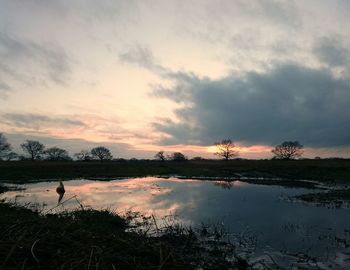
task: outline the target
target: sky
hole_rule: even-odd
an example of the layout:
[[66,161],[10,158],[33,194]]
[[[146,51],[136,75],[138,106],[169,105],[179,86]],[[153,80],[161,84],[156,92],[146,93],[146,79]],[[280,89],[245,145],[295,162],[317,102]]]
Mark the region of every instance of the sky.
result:
[[272,147],[284,141],[298,141],[305,146],[305,157],[350,157],[350,1],[296,0],[281,1],[273,0],[246,1],[242,0],[99,0],[0,0],[0,129],[18,152],[20,143],[27,139],[36,139],[50,146],[64,147],[71,153],[103,144],[111,149],[115,157],[132,158],[152,158],[159,149],[168,152],[181,151],[190,157],[199,156],[215,159],[213,143],[228,138],[234,140],[242,158],[270,158]]

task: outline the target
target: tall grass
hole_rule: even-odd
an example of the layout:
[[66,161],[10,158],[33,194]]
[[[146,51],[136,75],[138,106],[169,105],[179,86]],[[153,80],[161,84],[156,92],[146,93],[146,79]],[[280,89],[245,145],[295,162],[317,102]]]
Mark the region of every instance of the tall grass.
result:
[[39,211],[34,211],[8,203],[0,203],[0,269],[247,269],[248,263],[235,254],[235,245],[227,241],[224,231],[217,228],[207,229],[205,233],[200,229],[195,229],[187,227],[169,219],[160,226],[154,217],[130,212],[120,216],[109,210],[80,209],[76,211],[42,215]]

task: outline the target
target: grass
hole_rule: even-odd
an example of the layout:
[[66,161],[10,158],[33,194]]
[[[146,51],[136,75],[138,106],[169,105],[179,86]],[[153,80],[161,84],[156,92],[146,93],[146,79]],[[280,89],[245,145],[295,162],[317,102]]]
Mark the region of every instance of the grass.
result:
[[223,241],[224,234],[212,234],[205,237],[191,228],[186,228],[176,224],[171,224],[161,228],[152,222],[152,218],[135,214],[122,217],[106,210],[100,211],[84,209],[67,213],[42,215],[38,212],[9,204],[0,203],[0,269],[247,269],[248,265],[246,261],[234,256],[234,246],[227,242]]
[[345,207],[349,208],[350,206],[350,190],[349,188],[346,188],[342,189],[337,189],[329,190],[324,192],[312,193],[302,194],[294,197],[295,199],[303,201],[309,203],[313,203],[324,206],[337,207],[335,208],[341,207]]
[[218,160],[210,160],[181,162],[137,161],[84,162],[56,162],[42,161],[32,162],[28,161],[8,162],[0,162],[0,181],[4,182],[21,183],[51,179],[93,178],[139,177],[159,175],[160,176],[179,175],[187,177],[228,177],[232,178],[249,177],[263,177],[270,178],[277,177],[287,179],[303,179],[316,180],[322,182],[332,182],[338,184],[344,184],[349,183],[350,177],[350,159],[336,159],[334,160],[292,160],[288,161],[282,160],[232,160],[227,162]]

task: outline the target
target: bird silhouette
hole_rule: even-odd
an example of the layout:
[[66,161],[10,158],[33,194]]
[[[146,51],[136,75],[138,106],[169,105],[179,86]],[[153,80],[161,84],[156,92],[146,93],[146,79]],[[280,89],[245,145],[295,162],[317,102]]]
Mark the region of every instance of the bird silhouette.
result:
[[58,200],[58,204],[60,203],[64,195],[65,191],[64,185],[63,185],[62,181],[59,181],[59,184],[57,188],[56,187],[56,192],[57,192],[59,196]]

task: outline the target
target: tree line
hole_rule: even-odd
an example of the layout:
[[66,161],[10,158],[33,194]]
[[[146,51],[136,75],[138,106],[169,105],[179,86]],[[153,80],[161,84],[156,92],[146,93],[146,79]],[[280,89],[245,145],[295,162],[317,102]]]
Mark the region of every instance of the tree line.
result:
[[[23,154],[18,154],[12,151],[12,147],[7,141],[6,137],[0,132],[0,160],[29,160],[33,161],[38,160],[63,161],[70,161],[74,159],[70,156],[67,150],[55,146],[47,148],[41,142],[34,140],[27,140],[20,145],[22,150],[23,150]],[[73,155],[76,160],[84,161],[93,160],[112,160],[113,156],[110,150],[103,146],[98,146],[88,150],[83,150]]]
[[[302,156],[304,146],[297,141],[286,141],[279,145],[278,145],[271,151],[274,155],[273,159],[281,159],[288,160],[297,158]],[[234,143],[231,139],[224,139],[219,142],[214,143],[217,151],[213,154],[220,157],[226,161],[239,156],[239,149]],[[177,152],[166,156],[164,151],[160,151],[153,157],[156,159],[162,161],[169,160],[182,161],[187,160],[187,157],[182,154],[183,153]],[[199,160],[204,159],[200,157],[196,157],[191,160]]]
[[[95,147],[90,150],[81,150],[80,152],[73,154],[73,158],[69,154],[67,150],[55,146],[53,147],[46,148],[44,144],[38,141],[34,140],[27,140],[20,145],[22,150],[23,150],[23,154],[18,154],[12,151],[13,149],[11,145],[7,141],[6,137],[0,132],[0,160],[29,160],[34,161],[38,160],[59,161],[72,161],[73,159],[80,161],[91,161],[96,160],[105,161],[112,160],[113,156],[110,150],[103,146],[99,146]],[[156,154],[156,159],[164,160],[183,161],[188,159],[185,155],[180,152],[175,152],[166,156],[163,151]]]
[[[32,140],[27,140],[20,145],[23,152],[23,154],[18,154],[12,151],[12,146],[7,141],[6,137],[0,132],[0,160],[33,160],[70,161],[74,159],[69,156],[69,154],[67,150],[55,146],[46,149],[45,145],[38,141]],[[283,159],[288,160],[302,157],[304,146],[297,141],[286,141],[281,144],[276,146],[272,151],[274,155],[273,159]],[[84,161],[98,160],[103,161],[113,159],[113,155],[109,149],[103,146],[98,146],[88,150],[83,150],[73,155],[75,160]],[[214,144],[217,150],[214,154],[225,160],[228,160],[239,156],[239,149],[231,139],[224,139]],[[171,160],[174,161],[185,161],[189,159],[182,152],[176,152],[166,155],[164,151],[160,151],[155,154],[154,159],[161,161]],[[201,157],[196,157],[191,160],[201,160]]]

